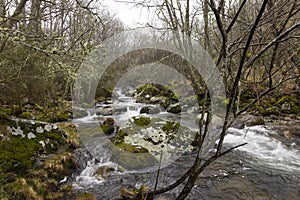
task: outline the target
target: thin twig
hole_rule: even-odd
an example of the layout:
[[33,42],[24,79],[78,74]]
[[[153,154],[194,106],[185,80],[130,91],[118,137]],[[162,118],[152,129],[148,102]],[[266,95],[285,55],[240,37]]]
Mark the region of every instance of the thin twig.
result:
[[153,193],[153,197],[154,197],[156,192],[159,176],[161,166],[162,158],[163,151],[161,150],[160,158],[159,165],[157,173],[155,185]]

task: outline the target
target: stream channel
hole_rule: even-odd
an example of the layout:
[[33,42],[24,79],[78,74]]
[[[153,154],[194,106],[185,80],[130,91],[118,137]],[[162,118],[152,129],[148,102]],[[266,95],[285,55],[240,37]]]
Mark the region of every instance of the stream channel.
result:
[[[293,142],[289,145],[273,137],[283,134],[271,125],[258,126],[246,127],[242,129],[230,128],[224,142],[224,150],[247,141],[248,144],[237,149],[217,160],[200,175],[187,199],[203,199],[214,200],[218,199],[233,200],[246,200],[250,199],[261,200],[270,199],[287,200],[300,199],[300,152],[299,147],[300,143]],[[103,200],[114,199],[118,197],[122,187],[130,189],[137,189],[142,185],[147,185],[154,189],[157,169],[120,170],[119,163],[110,161],[111,152],[104,145],[107,140],[107,135],[102,135],[89,140],[85,145],[91,151],[98,151],[97,159],[90,160],[86,168],[75,179],[73,186],[77,192],[89,192],[95,195],[98,199]],[[74,119],[74,123],[86,126],[99,126],[99,122],[107,117],[114,117],[116,124],[121,126],[132,117],[140,115],[140,110],[146,104],[136,103],[134,99],[119,92],[117,100],[110,102],[123,110],[110,116],[109,112],[106,116],[96,115],[97,109],[107,108],[112,105],[104,103],[97,104],[96,108],[89,111],[89,116],[77,119]],[[173,162],[161,169],[159,177],[158,188],[166,186],[172,183],[176,180],[190,167],[193,162],[195,157],[195,153],[184,153]],[[157,117],[168,120],[176,121],[180,118],[181,123],[193,130],[198,130],[197,123],[193,120],[195,117],[191,110],[177,114],[166,113],[163,109],[158,114],[143,114],[144,116]],[[108,166],[115,169],[112,174],[104,179],[95,175],[95,170],[102,166]],[[183,184],[175,189],[159,196],[162,199],[176,199],[183,186]],[[216,150],[213,147],[209,150],[208,155]],[[80,136],[84,138],[84,133]]]

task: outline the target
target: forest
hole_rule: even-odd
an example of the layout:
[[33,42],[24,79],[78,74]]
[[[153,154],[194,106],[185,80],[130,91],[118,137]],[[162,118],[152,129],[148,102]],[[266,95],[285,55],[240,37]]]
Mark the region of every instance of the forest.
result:
[[[297,199],[300,173],[299,153],[300,148],[300,0],[132,0],[117,1],[152,14],[153,20],[133,28],[128,26],[99,0],[0,0],[0,199],[198,199],[253,199],[249,193],[255,193],[263,199]],[[257,173],[254,178],[242,170],[242,176],[249,178],[244,182],[229,173],[229,182],[223,178],[217,180],[208,174],[223,170],[228,171],[229,167],[239,165],[237,159]],[[247,185],[253,180],[270,184],[266,190],[259,184],[251,190]],[[171,46],[165,48],[159,45],[151,50],[142,44],[165,42]],[[205,66],[210,71],[218,71],[219,76],[215,79],[207,78]],[[203,67],[192,66],[197,59],[210,63]],[[213,92],[210,84],[222,86],[223,92]],[[107,62],[109,67],[103,69],[103,75],[99,79],[100,66]],[[178,147],[173,153],[181,156],[173,158],[169,152],[174,146]],[[174,46],[181,54],[165,50]],[[272,177],[274,173],[289,181],[282,183],[279,177]],[[290,188],[279,193],[278,189],[286,186]],[[162,77],[160,83],[155,83],[155,77]],[[239,189],[225,188],[235,184]],[[151,69],[135,68],[136,66],[145,66]],[[169,65],[169,71],[159,71]],[[253,163],[246,161],[251,154]],[[225,109],[218,113],[218,105]],[[258,167],[260,162],[269,167]],[[96,140],[106,141],[95,145]],[[246,196],[242,191],[250,189]],[[212,137],[215,126],[217,134]],[[95,56],[100,51],[104,56]],[[175,71],[184,77],[174,75]],[[201,77],[201,69],[206,77]],[[159,135],[164,139],[154,139]]]

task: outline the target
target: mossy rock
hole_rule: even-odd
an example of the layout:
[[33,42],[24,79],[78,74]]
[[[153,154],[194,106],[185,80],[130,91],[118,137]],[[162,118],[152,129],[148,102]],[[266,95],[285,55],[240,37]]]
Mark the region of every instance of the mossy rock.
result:
[[111,141],[116,145],[118,145],[124,143],[124,139],[126,135],[127,137],[127,134],[121,129],[122,130],[118,130],[118,132],[117,132],[115,137],[111,138]]
[[137,89],[137,91],[139,95],[140,96],[144,97],[149,96],[149,98],[160,94],[160,90],[152,85],[148,84],[150,85],[146,85],[141,88]]
[[145,148],[137,145],[133,145],[124,143],[119,143],[115,146],[123,150],[124,151],[132,153],[149,153],[149,151]]
[[3,136],[0,141],[0,199],[8,197],[11,199],[56,199],[63,196],[61,192],[68,189],[59,186],[58,181],[69,175],[74,168],[73,155],[68,149],[64,132],[57,128],[55,125],[31,121],[12,119],[4,115],[0,115],[1,120],[0,131]]
[[181,112],[181,107],[179,103],[175,103],[177,104],[173,104],[169,105],[168,109],[167,107],[167,112],[175,114],[177,114]]
[[[147,199],[147,196],[149,199],[149,195],[148,194],[151,190],[151,188],[149,186],[143,185],[137,190],[130,190],[126,188],[121,188],[120,195],[123,198],[121,199],[136,200]],[[151,197],[150,199],[152,199]]]
[[133,117],[134,123],[139,126],[142,127],[148,126],[150,124],[151,120],[151,118],[142,116],[137,116],[139,117]]
[[124,152],[140,154],[149,153],[158,161],[162,149],[164,152],[168,152],[163,155],[164,156],[163,161],[170,158],[169,156],[174,156],[186,152],[191,151],[193,147],[192,148],[191,144],[194,138],[195,132],[186,127],[182,126],[177,122],[164,120],[159,118],[147,118],[147,126],[140,126],[135,123],[134,118],[131,118],[125,126],[120,129],[116,135],[116,137],[111,139],[117,148],[121,149]]
[[96,90],[96,95],[95,93],[96,97],[94,98],[102,98],[107,99],[111,97],[112,97],[112,93],[113,89],[109,88],[100,87],[99,84]]
[[155,96],[159,94],[160,94],[160,93],[159,89],[152,84],[145,84],[140,86],[136,89],[136,93],[140,95],[138,96],[142,96],[145,97],[146,95]]
[[59,122],[61,123],[57,123],[57,126],[63,130],[67,135],[67,137],[66,141],[71,147],[71,148],[75,149],[80,147],[81,142],[80,137],[77,131],[75,124],[68,122]]
[[255,117],[255,118],[251,120],[251,122],[245,124],[248,126],[254,126],[261,125],[265,125],[265,122],[263,118],[261,117]]
[[132,153],[128,151],[125,151],[117,147],[113,147],[112,153],[111,160],[112,161],[117,163],[123,167],[128,170],[143,169],[150,167],[156,166],[158,163],[158,162],[154,156],[149,153]]
[[[40,134],[35,134],[36,138],[28,139],[27,137],[23,138],[20,136],[12,136],[6,141],[0,141],[0,169],[7,172],[11,171],[15,171],[17,173],[21,173],[28,172],[29,169],[32,168],[36,158],[38,156],[41,154],[48,153],[46,154],[54,153],[59,149],[59,145],[63,143],[63,138],[61,133],[56,131],[51,132],[47,132]],[[43,141],[43,143],[40,142]]]
[[162,130],[166,132],[167,133],[175,133],[179,130],[180,126],[180,123],[171,121],[165,121],[167,122],[163,125]]
[[82,193],[84,194],[80,194],[76,199],[77,200],[97,200],[96,196],[90,193]]
[[102,130],[104,134],[108,135],[112,134],[115,130],[114,126],[112,126],[108,124],[101,124],[100,127]]
[[122,130],[118,130],[115,137],[111,138],[111,140],[116,146],[124,151],[130,152],[133,153],[148,153],[148,150],[142,147],[137,145],[133,145],[124,143],[124,139],[128,134],[124,132],[124,130],[120,129]]
[[170,105],[178,102],[178,98],[171,90],[164,86],[159,84],[152,83],[150,84],[145,84],[138,87],[134,93],[137,99],[136,101],[139,103],[146,103],[155,104],[159,104],[165,108],[165,109]]
[[94,174],[100,175],[102,178],[106,178],[111,175],[112,172],[116,170],[112,167],[108,166],[101,166],[97,168]]

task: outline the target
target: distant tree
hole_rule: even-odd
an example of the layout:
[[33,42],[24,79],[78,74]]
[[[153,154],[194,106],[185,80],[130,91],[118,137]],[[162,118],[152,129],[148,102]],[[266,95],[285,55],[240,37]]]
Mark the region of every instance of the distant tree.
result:
[[40,103],[49,108],[58,106],[57,99],[70,98],[70,90],[74,77],[76,71],[88,53],[107,38],[124,30],[123,24],[105,9],[98,0],[85,1],[73,0],[69,1],[63,0],[44,1],[40,0],[23,0],[19,1],[1,0],[0,5],[0,83],[1,90],[0,101],[8,103],[12,105],[18,103],[31,101],[35,103]]

